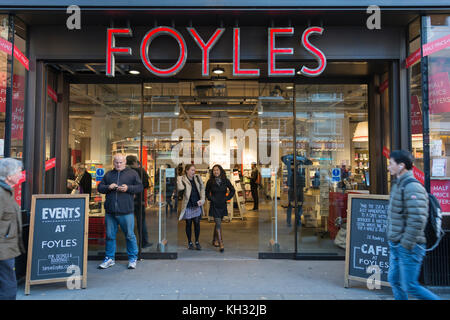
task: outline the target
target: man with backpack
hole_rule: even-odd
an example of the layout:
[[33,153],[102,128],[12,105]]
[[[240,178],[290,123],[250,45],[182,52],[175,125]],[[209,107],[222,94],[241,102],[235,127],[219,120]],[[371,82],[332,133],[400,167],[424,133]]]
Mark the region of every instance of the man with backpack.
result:
[[422,261],[426,253],[426,245],[425,228],[427,224],[429,212],[429,197],[427,192],[420,182],[415,179],[412,172],[413,162],[413,157],[409,152],[402,150],[396,150],[391,153],[389,163],[388,170],[396,179],[392,185],[388,211],[388,229],[387,233],[390,249],[390,265],[389,269],[388,280],[392,287],[393,295],[396,300],[408,300],[408,294],[414,296],[419,299],[434,300],[441,300],[438,296],[419,284],[418,279],[420,274]]

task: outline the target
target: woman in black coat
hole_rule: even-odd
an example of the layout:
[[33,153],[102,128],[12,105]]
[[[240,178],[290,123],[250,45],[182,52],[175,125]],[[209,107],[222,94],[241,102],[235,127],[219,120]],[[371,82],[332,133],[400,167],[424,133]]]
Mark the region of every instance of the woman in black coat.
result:
[[[227,201],[233,198],[235,193],[235,189],[228,178],[227,179],[224,169],[220,165],[216,165],[212,168],[212,172],[206,186],[206,196],[210,203],[209,216],[213,217],[215,221],[215,226],[213,236],[213,245],[216,247],[220,247],[220,252],[224,252],[224,248],[222,236],[221,222],[224,216],[228,216],[227,207]],[[226,194],[228,189],[228,195]]]

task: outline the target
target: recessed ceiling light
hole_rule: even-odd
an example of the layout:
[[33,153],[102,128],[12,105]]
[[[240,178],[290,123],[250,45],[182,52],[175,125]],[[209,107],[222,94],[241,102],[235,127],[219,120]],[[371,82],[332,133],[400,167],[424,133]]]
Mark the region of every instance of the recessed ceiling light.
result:
[[286,89],[288,90],[292,90],[293,88],[293,86],[287,86]]
[[141,73],[137,70],[130,70],[129,73],[135,75],[137,75]]
[[225,70],[223,68],[217,67],[213,69],[213,73],[216,74],[223,74]]
[[151,89],[153,88],[149,85],[145,85],[144,88],[147,89]]

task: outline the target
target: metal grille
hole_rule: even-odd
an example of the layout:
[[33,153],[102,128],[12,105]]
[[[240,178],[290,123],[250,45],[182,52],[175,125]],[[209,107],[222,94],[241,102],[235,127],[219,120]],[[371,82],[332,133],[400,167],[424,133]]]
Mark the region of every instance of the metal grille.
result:
[[450,286],[450,232],[447,231],[440,243],[438,247],[429,253],[427,255],[424,260],[423,267],[424,283],[425,285],[440,286]]

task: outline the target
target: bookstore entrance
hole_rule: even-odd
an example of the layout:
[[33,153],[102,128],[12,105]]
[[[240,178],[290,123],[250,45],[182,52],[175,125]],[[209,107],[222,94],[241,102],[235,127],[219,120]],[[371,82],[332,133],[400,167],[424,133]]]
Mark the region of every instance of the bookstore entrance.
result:
[[[142,258],[184,258],[188,259],[215,258],[270,258],[343,259],[345,254],[346,199],[349,193],[366,193],[386,187],[382,183],[387,181],[386,162],[372,155],[381,138],[389,141],[389,118],[388,87],[380,91],[368,73],[374,69],[386,68],[386,73],[376,81],[388,76],[387,65],[364,62],[330,63],[326,69],[329,74],[351,67],[355,74],[351,77],[285,82],[266,81],[259,79],[238,80],[229,75],[231,64],[214,64],[211,80],[178,79],[170,82],[140,81],[133,83],[113,83],[107,80],[87,83],[84,77],[69,77],[68,148],[68,182],[88,173],[92,182],[90,191],[89,254],[91,258],[103,258],[105,245],[104,198],[96,189],[105,171],[112,169],[113,157],[117,154],[136,157],[145,173],[141,177],[149,187],[145,189],[145,207],[136,216],[135,230]],[[189,250],[185,221],[179,219],[180,203],[176,180],[182,177],[186,164],[194,164],[195,171],[206,187],[214,165],[221,165],[236,192],[226,205],[228,214],[222,221],[223,252],[212,244],[215,222],[209,214],[210,201],[206,201],[200,221],[199,242],[202,250]],[[120,231],[117,236],[117,254],[126,257],[126,240]],[[101,70],[102,65],[88,64],[89,68]],[[81,66],[66,64],[72,71]],[[192,225],[192,243],[196,240]]]

